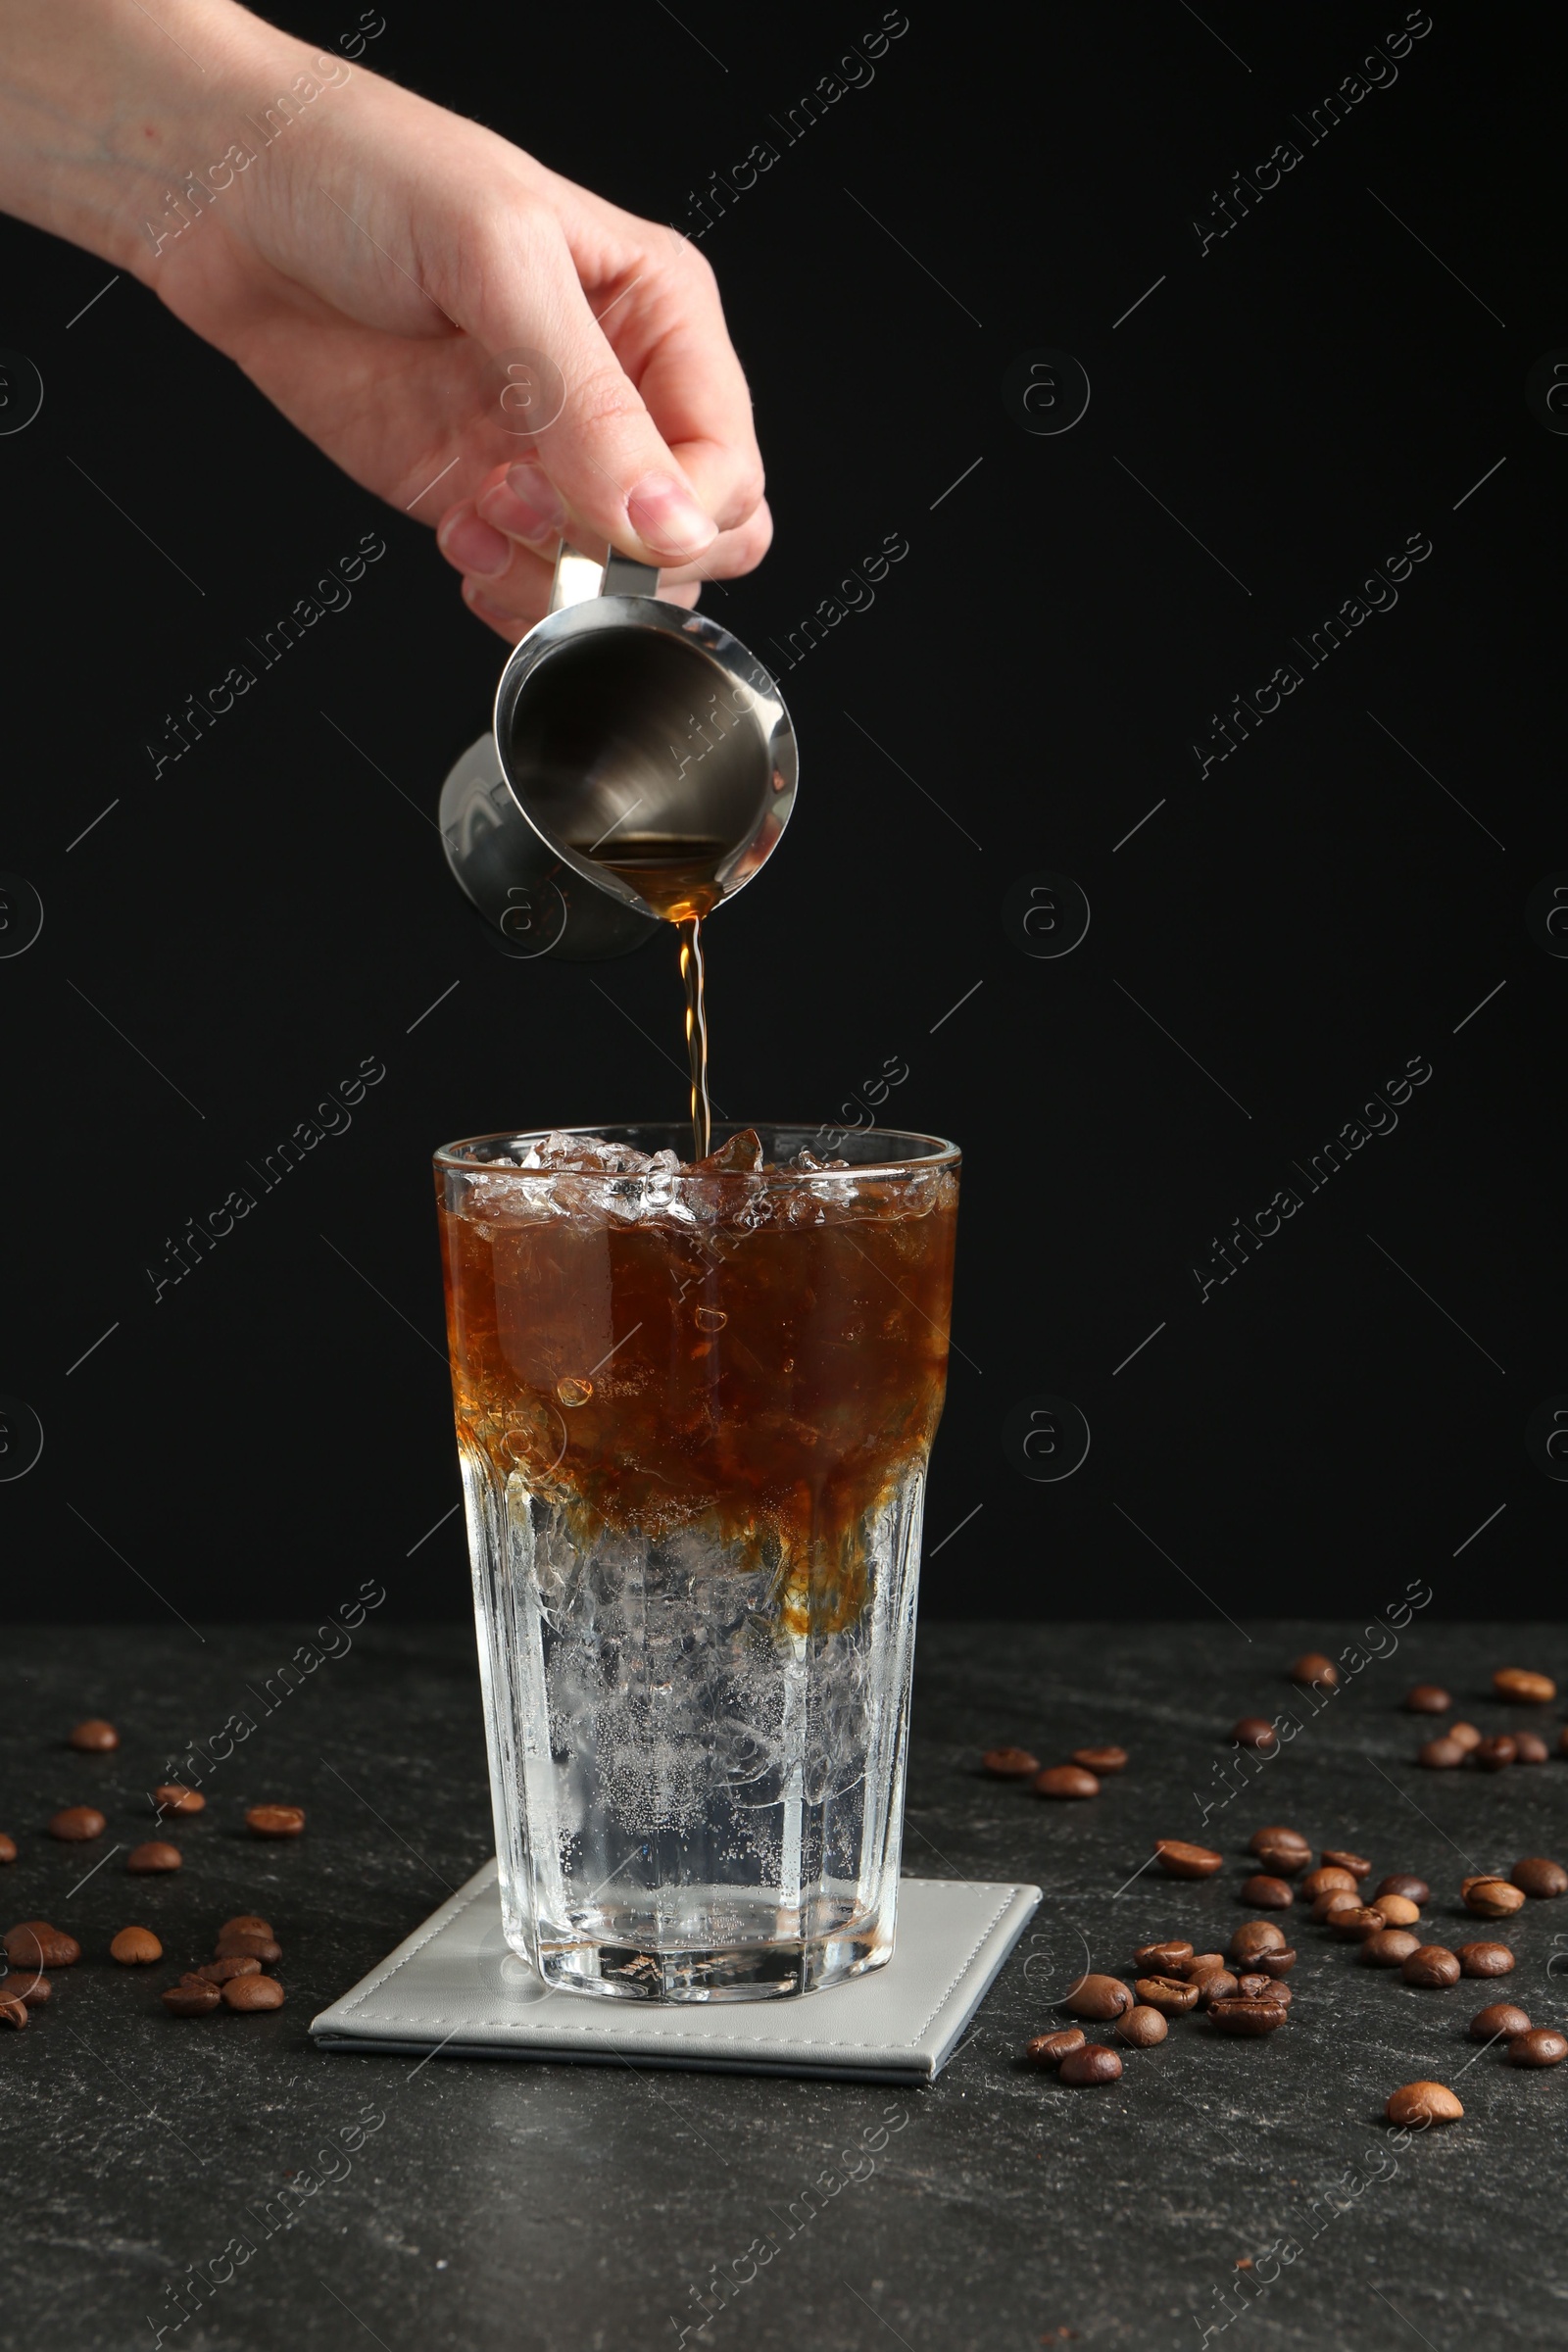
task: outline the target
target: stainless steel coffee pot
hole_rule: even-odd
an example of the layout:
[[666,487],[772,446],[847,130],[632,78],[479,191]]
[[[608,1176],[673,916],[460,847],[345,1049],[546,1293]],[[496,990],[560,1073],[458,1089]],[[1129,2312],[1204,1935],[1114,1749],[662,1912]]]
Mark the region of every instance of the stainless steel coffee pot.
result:
[[448,861],[461,887],[514,956],[597,961],[629,953],[650,938],[660,918],[625,874],[610,870],[618,835],[648,845],[705,842],[719,844],[714,883],[720,904],[756,874],[776,846],[794,806],[798,767],[794,728],[776,683],[753,654],[711,617],[658,600],[656,570],[613,553],[597,560],[564,544],[558,559],[549,613],[514,649],[499,679],[493,725],[452,767],[441,793],[439,821]]

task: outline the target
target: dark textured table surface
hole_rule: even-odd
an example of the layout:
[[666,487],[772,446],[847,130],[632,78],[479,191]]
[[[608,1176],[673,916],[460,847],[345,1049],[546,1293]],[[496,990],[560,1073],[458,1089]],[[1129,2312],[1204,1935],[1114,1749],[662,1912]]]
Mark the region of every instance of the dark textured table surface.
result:
[[[1500,1931],[1470,1921],[1457,1902],[1463,1873],[1568,1848],[1568,1761],[1490,1775],[1416,1770],[1420,1722],[1399,1707],[1409,1682],[1436,1678],[1485,1732],[1511,1720],[1487,1691],[1493,1665],[1568,1666],[1568,1629],[1446,1627],[1416,1619],[1314,1716],[1281,1669],[1304,1645],[1339,1651],[1354,1628],[930,1627],[922,1632],[905,1860],[911,1873],[1036,1880],[1046,1899],[956,2058],[923,2090],[570,2066],[320,2055],[306,2027],[492,1851],[472,1638],[464,1630],[366,1626],[264,1719],[260,1696],[303,1636],[290,1628],[61,1631],[9,1634],[0,1674],[0,1817],[22,1853],[0,1876],[5,1923],[41,1916],[78,1936],[85,1954],[25,2032],[0,2037],[0,2122],[6,2160],[0,2341],[71,2352],[206,2348],[496,2346],[498,2352],[617,2352],[691,2344],[962,2351],[1068,2342],[1175,2352],[1237,2327],[1250,2346],[1463,2351],[1568,2339],[1568,2070],[1522,2073],[1465,2039],[1472,2012],[1505,1992],[1542,2024],[1568,2018],[1568,1903],[1536,1901]],[[1167,1933],[1221,1946],[1238,1921],[1247,1837],[1269,1821],[1429,1879],[1432,1936],[1506,1936],[1519,1964],[1505,1981],[1418,1993],[1297,1915],[1293,2021],[1266,2042],[1230,2041],[1190,2017],[1107,2088],[1074,2091],[1019,2064],[1024,2038],[1056,2021],[1054,1999],[1084,1965],[1122,1970],[1133,1944]],[[164,2014],[157,1989],[209,1951],[220,1921],[255,1908],[275,1924],[289,1998],[280,2013],[178,2023]],[[206,1775],[207,1812],[173,1831],[186,1859],[177,1878],[127,1879],[122,1848],[148,1834],[146,1788],[242,1709],[257,1732]],[[1053,1805],[978,1776],[977,1751],[1006,1740],[1055,1761],[1083,1741],[1120,1740],[1132,1764],[1091,1803]],[[1393,2086],[1431,2076],[1458,2085],[1466,2119],[1395,2151],[1381,2110]],[[1232,1720],[1290,1704],[1303,1729],[1225,1802]],[[1220,1879],[1184,1886],[1140,1869],[1155,1836],[1200,1837],[1228,1854]],[[297,1844],[261,1844],[243,1831],[243,1807],[267,1797],[303,1803],[310,1828]],[[101,1846],[67,1847],[40,1835],[51,1811],[93,1801],[111,1825]],[[142,1972],[107,1960],[109,1936],[131,1919],[155,1928],[168,1959]],[[101,1712],[122,1730],[118,1753],[83,1757],[63,1743],[73,1722]],[[192,2267],[219,2278],[181,2328],[169,2291]],[[1554,1744],[1561,1704],[1536,1711]]]

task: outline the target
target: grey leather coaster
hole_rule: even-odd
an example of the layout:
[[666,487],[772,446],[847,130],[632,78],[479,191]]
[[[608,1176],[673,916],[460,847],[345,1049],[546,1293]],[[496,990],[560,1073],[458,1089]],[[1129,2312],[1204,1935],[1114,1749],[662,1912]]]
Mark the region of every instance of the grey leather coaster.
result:
[[945,2064],[1041,1898],[1034,1886],[912,1879],[901,1881],[895,1953],[884,1969],[807,1996],[751,2003],[649,2005],[550,1990],[505,1943],[493,1859],[355,1987],[313,2020],[311,2033],[319,2047],[338,2051],[625,2063],[637,2066],[907,2082],[932,2081]]

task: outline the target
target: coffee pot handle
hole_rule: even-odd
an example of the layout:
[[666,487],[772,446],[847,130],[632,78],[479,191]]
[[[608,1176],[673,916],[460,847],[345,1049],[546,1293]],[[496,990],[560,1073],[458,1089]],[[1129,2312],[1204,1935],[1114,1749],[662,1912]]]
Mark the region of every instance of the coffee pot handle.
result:
[[564,540],[559,549],[549,607],[551,613],[601,596],[658,597],[659,569],[609,549],[607,559],[586,556]]

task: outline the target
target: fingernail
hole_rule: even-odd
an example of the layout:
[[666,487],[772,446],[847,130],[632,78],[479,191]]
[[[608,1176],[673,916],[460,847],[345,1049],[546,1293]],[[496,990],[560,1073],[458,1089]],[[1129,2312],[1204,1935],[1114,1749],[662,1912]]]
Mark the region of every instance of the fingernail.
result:
[[662,473],[649,473],[627,494],[627,514],[643,543],[661,554],[688,558],[708,547],[717,535],[717,525],[706,514],[683,484]]
[[493,486],[478,502],[480,514],[497,528],[524,541],[549,543],[559,539],[565,520],[565,510],[552,483],[539,466],[520,465],[512,466],[503,481]]
[[444,555],[461,570],[484,578],[500,577],[510,566],[514,552],[510,540],[481,520],[471,507],[462,507],[445,519],[438,530],[438,542]]

